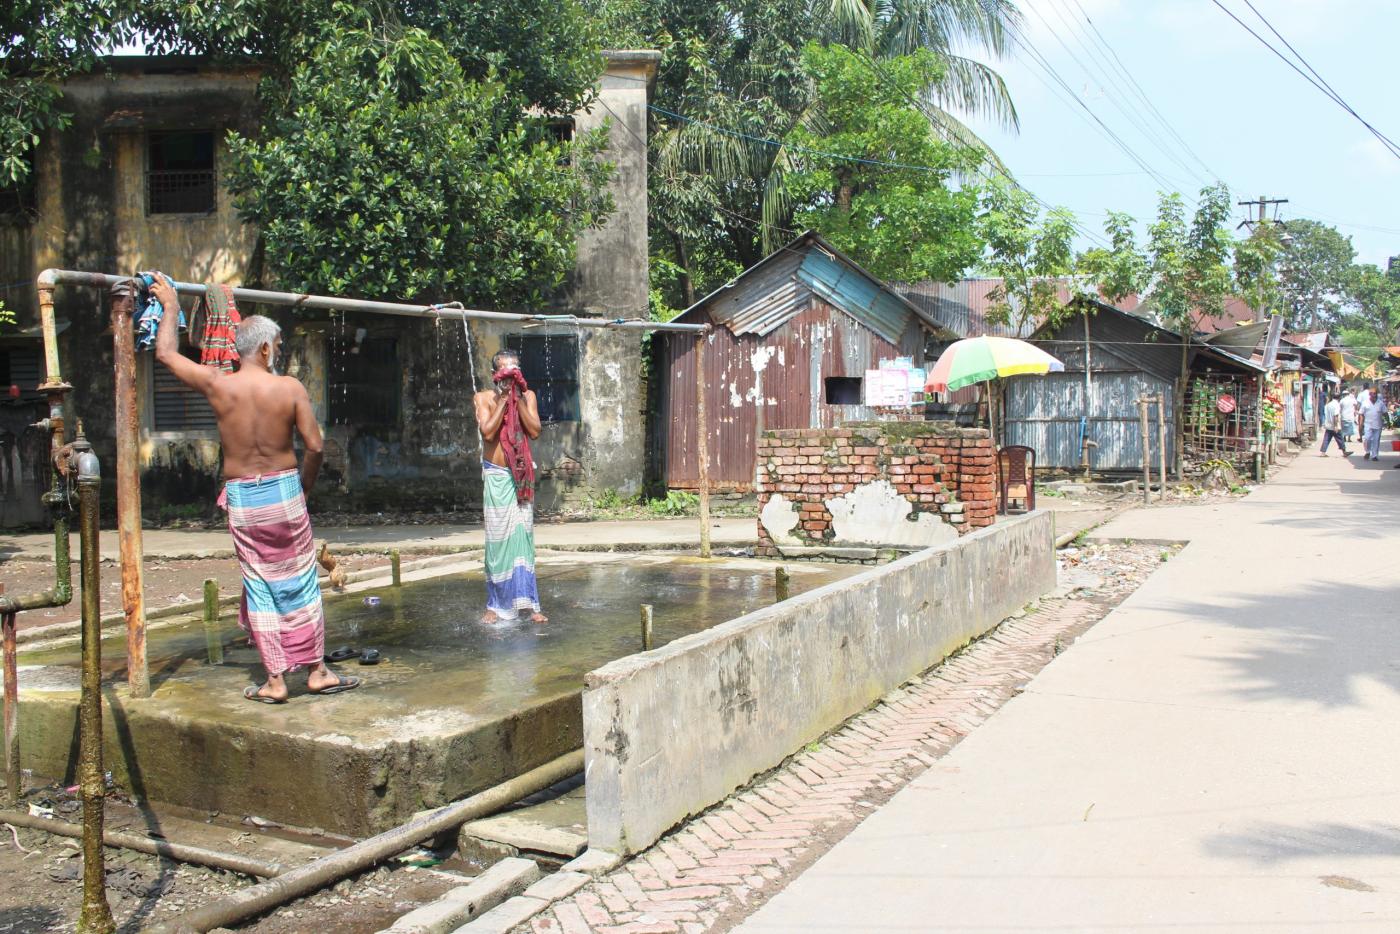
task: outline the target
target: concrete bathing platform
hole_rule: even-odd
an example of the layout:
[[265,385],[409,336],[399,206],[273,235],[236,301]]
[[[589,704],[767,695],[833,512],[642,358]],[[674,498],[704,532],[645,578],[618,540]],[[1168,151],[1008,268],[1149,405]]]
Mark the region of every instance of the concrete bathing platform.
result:
[[[774,564],[634,554],[625,557],[590,555],[542,556],[539,569],[541,593],[551,623],[480,624],[485,593],[478,564],[463,561],[431,579],[327,598],[328,651],[343,645],[379,648],[386,660],[371,668],[348,662],[334,667],[365,679],[361,689],[330,697],[307,696],[302,675],[293,675],[290,703],[271,707],[242,699],[243,686],[261,679],[262,671],[231,615],[220,621],[225,664],[207,665],[203,628],[196,618],[163,622],[149,631],[148,652],[154,694],[147,700],[131,700],[124,691],[124,633],[104,639],[106,761],[118,784],[142,799],[360,836],[389,828],[422,809],[461,799],[582,745],[580,694],[585,672],[639,649],[638,604],[654,604],[658,646],[774,602]],[[77,753],[77,645],[37,644],[20,655],[21,761],[39,780],[72,781]],[[791,568],[793,594],[841,579],[853,569],[807,565]],[[379,606],[365,605],[365,596],[378,596]]]
[[1012,519],[687,637],[652,651],[619,659],[589,674],[583,700],[589,848],[618,853],[638,853],[687,817],[697,814],[890,691],[1056,586],[1052,515],[1038,512]]

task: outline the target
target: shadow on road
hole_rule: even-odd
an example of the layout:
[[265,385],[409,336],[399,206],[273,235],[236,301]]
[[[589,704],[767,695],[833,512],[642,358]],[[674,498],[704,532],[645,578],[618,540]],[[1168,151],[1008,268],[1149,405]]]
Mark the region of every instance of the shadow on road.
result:
[[1206,839],[1203,844],[1205,852],[1211,856],[1248,861],[1265,867],[1294,860],[1330,856],[1348,857],[1391,856],[1400,855],[1400,828],[1387,824],[1357,825],[1337,823],[1315,823],[1299,826],[1270,822],[1258,822],[1238,831],[1218,834]]

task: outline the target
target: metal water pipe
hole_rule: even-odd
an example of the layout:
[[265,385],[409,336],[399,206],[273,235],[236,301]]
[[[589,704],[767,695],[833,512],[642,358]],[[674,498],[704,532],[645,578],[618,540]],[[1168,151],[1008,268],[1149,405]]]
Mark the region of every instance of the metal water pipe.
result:
[[105,793],[102,720],[101,665],[99,507],[101,477],[98,458],[88,449],[75,457],[79,495],[81,584],[82,593],[81,686],[79,708],[79,749],[78,776],[82,813],[83,890],[81,911],[77,929],[80,934],[110,934],[116,928],[107,898],[105,883],[105,858],[103,849]]
[[[231,290],[234,298],[260,304],[351,312],[363,312],[408,317],[457,320],[476,320],[544,324],[565,322],[579,326],[607,329],[704,333],[711,328],[707,324],[662,323],[638,319],[587,317],[554,314],[501,312],[465,308],[458,304],[424,304],[389,302],[235,287]],[[100,288],[110,288],[130,282],[132,277],[81,271],[50,269],[41,274],[41,282],[82,285]],[[174,282],[176,293],[203,296],[207,290],[203,284]]]
[[65,445],[65,401],[71,386],[63,381],[59,361],[56,324],[53,305],[54,277],[42,273],[38,280],[39,313],[47,376],[37,389],[47,397],[48,415],[35,425],[49,432],[52,478],[49,492],[41,498],[49,508],[53,521],[55,578],[53,586],[45,590],[23,594],[0,594],[0,630],[3,636],[4,700],[7,794],[10,802],[17,802],[21,791],[21,774],[19,760],[16,636],[17,614],[22,611],[63,606],[71,602],[73,596],[69,547],[69,502],[65,484],[72,471],[72,448]]
[[133,322],[137,290],[135,280],[127,279],[110,287],[110,311],[113,334],[117,510],[123,609],[127,628],[127,677],[129,694],[135,698],[149,697],[150,689],[146,650],[140,479],[139,432]]

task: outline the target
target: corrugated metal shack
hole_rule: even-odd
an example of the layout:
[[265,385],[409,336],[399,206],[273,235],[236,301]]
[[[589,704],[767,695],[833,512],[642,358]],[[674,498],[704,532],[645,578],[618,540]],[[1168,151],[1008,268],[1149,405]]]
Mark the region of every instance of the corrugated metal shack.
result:
[[[1181,347],[1180,336],[1141,317],[1100,302],[1091,302],[1093,314],[1074,316],[1056,326],[1043,327],[1027,338],[1062,360],[1066,370],[1041,377],[1016,377],[1004,381],[1004,433],[999,442],[1008,445],[1025,445],[1035,449],[1038,466],[1069,469],[1080,467],[1084,438],[1099,445],[1090,453],[1090,467],[1096,471],[1140,471],[1143,461],[1137,398],[1163,394],[1167,426],[1173,425],[1175,393],[1180,371]],[[1253,380],[1264,372],[1262,367],[1194,340],[1189,349],[1193,378]],[[1174,430],[1167,430],[1167,461],[1173,463],[1175,455]],[[1154,421],[1152,457],[1156,459]]]
[[[908,357],[922,367],[927,334],[950,336],[912,304],[810,230],[687,309],[676,321],[715,325],[706,340],[704,358],[711,486],[718,491],[746,492],[754,488],[756,439],[764,430],[835,427],[849,421],[873,420],[877,413],[861,404],[863,375],[885,358]],[[696,341],[671,336],[659,352],[659,450],[664,452],[664,479],[669,488],[690,489],[698,487]]]

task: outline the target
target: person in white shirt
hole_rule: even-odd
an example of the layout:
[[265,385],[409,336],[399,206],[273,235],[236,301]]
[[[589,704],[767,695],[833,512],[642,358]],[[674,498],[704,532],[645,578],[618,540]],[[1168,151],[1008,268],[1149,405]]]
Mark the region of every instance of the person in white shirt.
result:
[[1334,440],[1344,457],[1349,455],[1342,432],[1341,412],[1339,397],[1334,393],[1326,404],[1323,410],[1323,426],[1324,434],[1321,449],[1321,456],[1327,456],[1328,447]]
[[1361,404],[1360,413],[1365,433],[1365,459],[1379,461],[1380,438],[1385,422],[1386,409],[1383,403],[1379,400],[1377,390],[1371,388]]
[[1343,391],[1339,401],[1343,440],[1350,441],[1355,437],[1356,423],[1357,398],[1349,387]]

